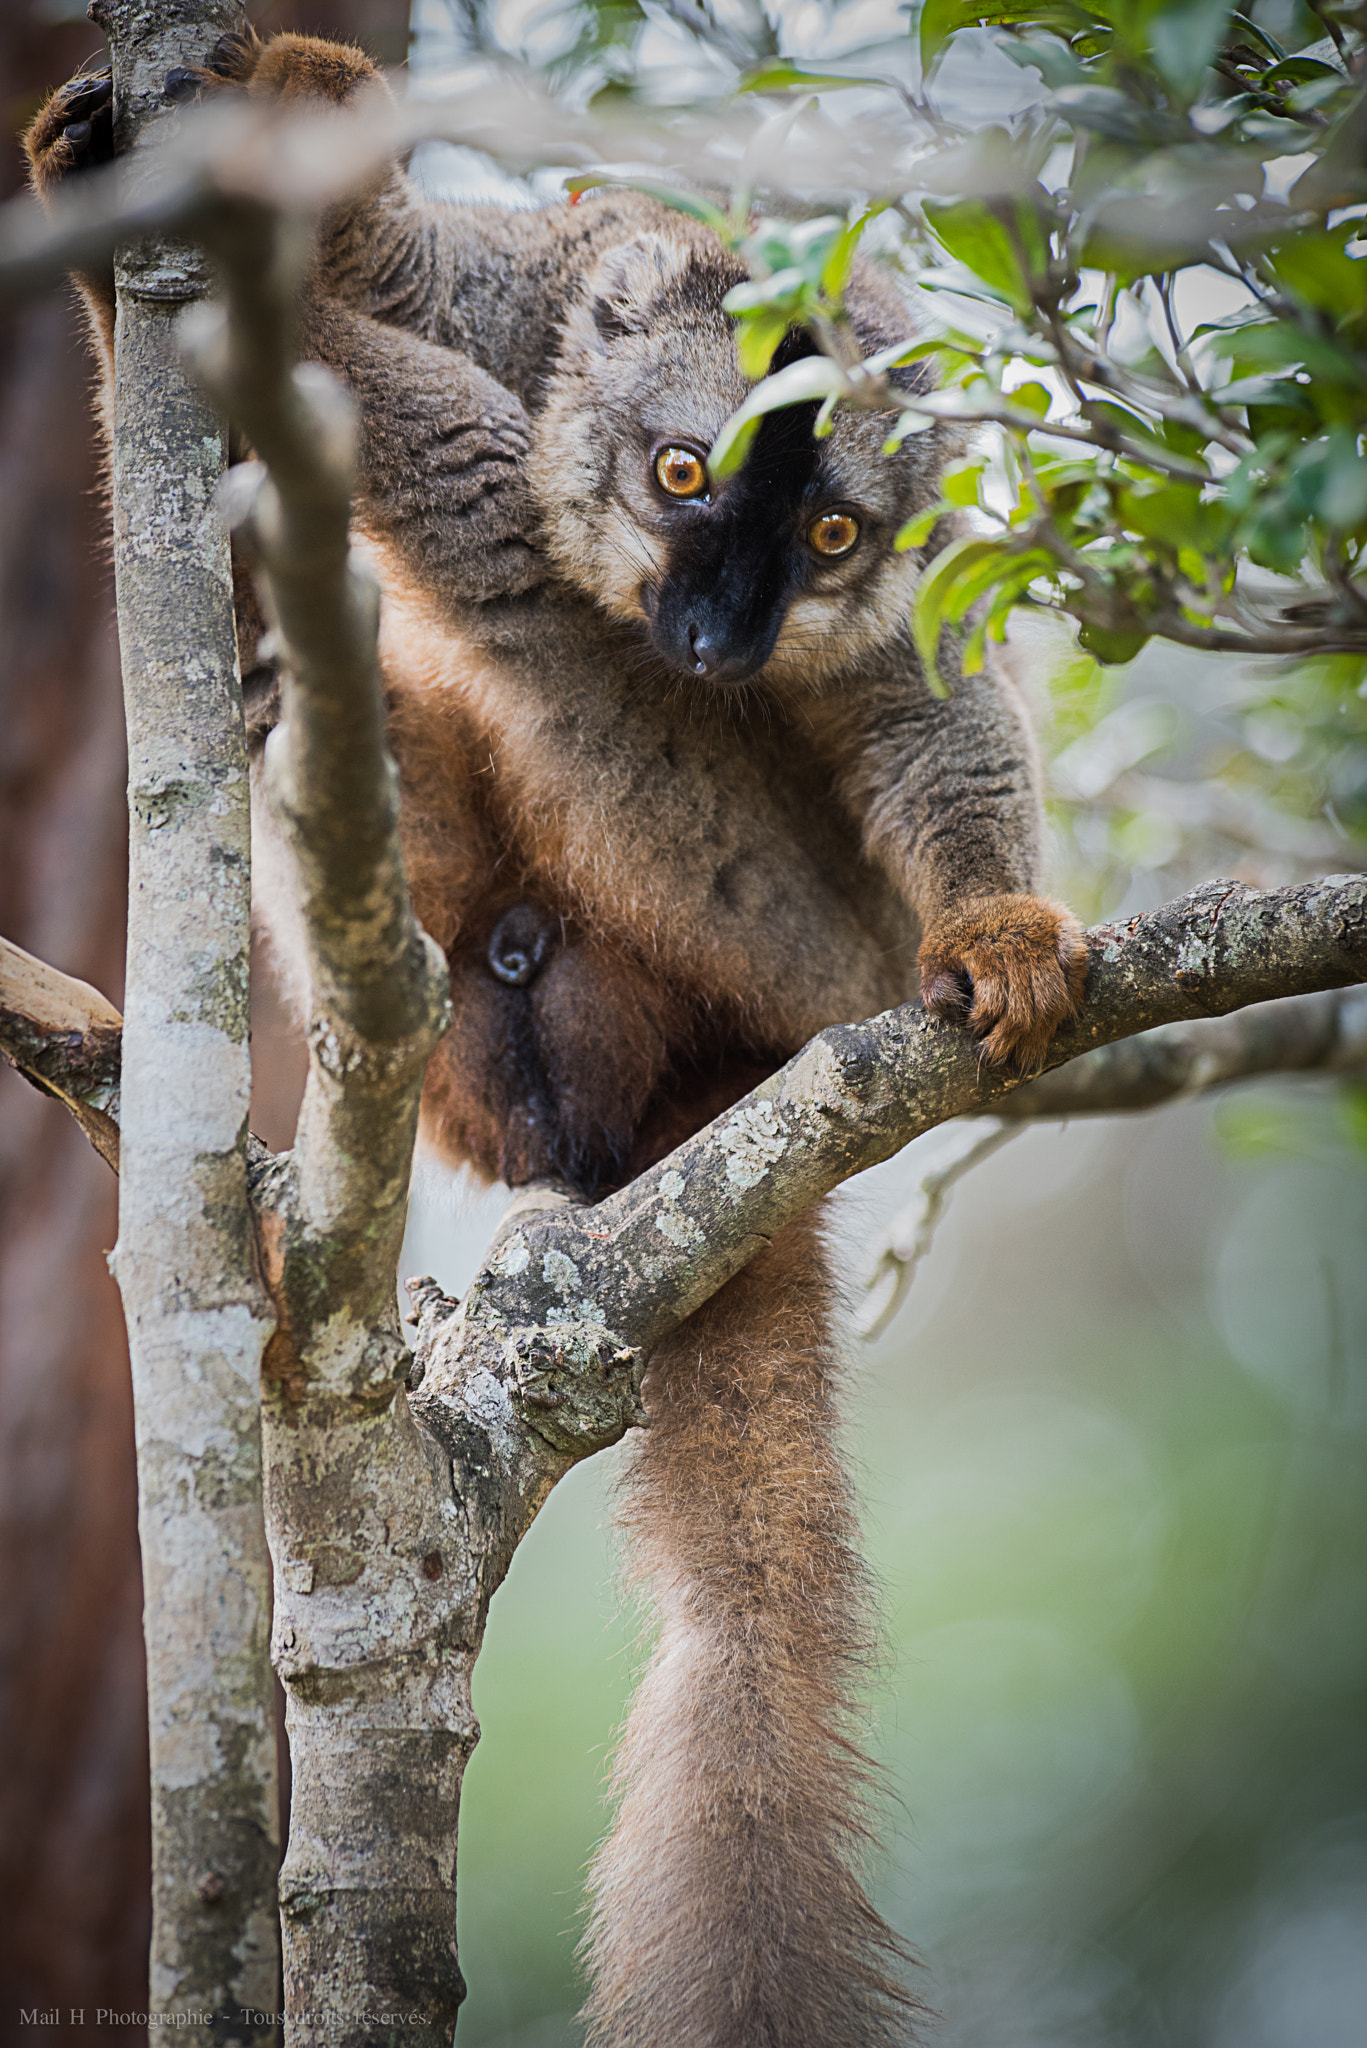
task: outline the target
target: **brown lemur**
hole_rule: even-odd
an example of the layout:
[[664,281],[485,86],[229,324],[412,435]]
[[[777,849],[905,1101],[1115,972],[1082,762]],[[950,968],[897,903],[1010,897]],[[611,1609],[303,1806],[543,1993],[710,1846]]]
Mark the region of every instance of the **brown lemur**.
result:
[[[998,675],[958,676],[948,701],[929,693],[905,626],[921,555],[895,552],[898,527],[934,499],[944,448],[931,432],[884,456],[888,420],[842,412],[818,442],[810,406],[769,416],[740,475],[714,489],[706,451],[747,390],[723,299],[745,270],[703,226],[633,193],[534,210],[433,204],[395,167],[323,221],[302,308],[305,353],[335,367],[356,395],[362,429],[357,523],[383,582],[382,653],[413,901],[450,962],[455,1017],[426,1080],[424,1131],[449,1157],[512,1185],[552,1178],[591,1198],[652,1164],[822,1030],[914,996],[976,1032],[986,1059],[1030,1068],[1081,999],[1086,953],[1076,919],[1037,893],[1042,829],[1034,749],[1021,706]],[[793,1226],[652,1355],[623,1516],[661,1615],[660,1644],[631,1712],[618,1764],[619,1818],[591,1873],[589,2040],[604,2048],[865,2048],[903,2038],[914,2004],[898,1980],[899,1945],[868,1902],[860,1876],[868,1780],[851,1705],[870,1643],[849,1491],[834,1449],[833,1285],[816,1221]],[[286,99],[385,90],[361,52],[288,34],[263,44],[250,34],[222,39],[202,72],[169,74],[168,98],[212,87]],[[108,74],[73,79],[41,111],[26,138],[38,192],[112,150]],[[306,970],[268,817],[255,847],[265,919],[306,1014]],[[849,316],[866,352],[902,337],[909,317],[887,279],[861,264],[849,284]],[[245,587],[239,636],[257,750],[274,713]],[[106,366],[115,314],[110,279],[81,279]],[[813,347],[794,331],[778,361]]]

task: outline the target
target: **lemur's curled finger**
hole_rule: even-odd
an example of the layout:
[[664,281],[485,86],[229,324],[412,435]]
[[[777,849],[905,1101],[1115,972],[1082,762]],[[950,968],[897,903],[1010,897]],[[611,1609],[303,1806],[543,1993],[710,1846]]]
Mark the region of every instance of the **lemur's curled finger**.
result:
[[207,60],[208,69],[224,80],[242,82],[249,78],[256,67],[263,45],[252,30],[226,32],[218,38]]
[[983,1062],[1030,1073],[1040,1066],[1057,1031],[1076,1017],[1081,1007],[1089,956],[1081,924],[1065,907],[1048,899],[1022,893],[968,899],[938,917],[927,927],[918,956],[924,1005],[935,1016],[967,1025],[980,1040]]
[[230,31],[218,37],[203,65],[192,67],[177,66],[168,71],[164,84],[164,97],[176,103],[185,103],[227,87],[243,87],[249,82],[256,68],[263,46],[252,30]]

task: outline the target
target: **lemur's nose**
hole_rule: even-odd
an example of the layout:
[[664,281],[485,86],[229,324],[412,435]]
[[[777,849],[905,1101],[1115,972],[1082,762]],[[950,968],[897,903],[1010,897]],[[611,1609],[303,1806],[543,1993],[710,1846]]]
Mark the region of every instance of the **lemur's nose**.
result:
[[695,623],[688,627],[688,643],[693,658],[694,674],[711,681],[726,681],[738,679],[750,672],[750,665],[743,656],[731,655]]

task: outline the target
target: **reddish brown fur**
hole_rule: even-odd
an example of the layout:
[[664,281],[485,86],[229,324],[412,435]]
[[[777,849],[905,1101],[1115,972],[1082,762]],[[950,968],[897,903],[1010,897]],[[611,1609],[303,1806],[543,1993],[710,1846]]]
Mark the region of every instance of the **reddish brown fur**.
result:
[[[982,1058],[990,1064],[1015,1064],[1028,1073],[1041,1066],[1059,1021],[1081,1011],[1089,955],[1077,921],[1066,907],[1046,898],[1017,894],[966,901],[936,918],[926,930],[918,954],[922,998],[929,1010],[952,1021],[965,1021],[982,1040]],[[965,972],[971,981],[971,992],[964,987]]]
[[592,1869],[590,2042],[601,2048],[819,2047],[838,2042],[869,2048],[899,2039],[914,2003],[893,1975],[903,1958],[861,1888],[869,1767],[858,1746],[850,1694],[867,1675],[875,1651],[849,1485],[834,1451],[836,1371],[830,1336],[833,1302],[819,1223],[812,1217],[795,1224],[653,1354],[645,1388],[651,1418],[626,1481],[622,1519],[633,1540],[634,1568],[660,1618],[660,1636],[617,1755],[620,1820]]
[[[362,423],[358,521],[385,589],[381,643],[413,901],[450,961],[455,1020],[428,1073],[424,1127],[451,1156],[513,1183],[558,1175],[586,1193],[628,1179],[726,1107],[821,1027],[910,998],[918,939],[927,1006],[968,1023],[989,1059],[1032,1066],[1080,1000],[1086,956],[1072,915],[1036,893],[1041,816],[1033,742],[1007,678],[960,677],[948,703],[931,697],[903,628],[917,562],[891,543],[909,513],[934,501],[945,443],[928,433],[883,456],[886,420],[840,412],[817,460],[824,491],[860,506],[865,536],[849,561],[811,571],[755,681],[728,699],[662,668],[644,642],[664,532],[650,482],[650,437],[682,434],[704,449],[745,392],[722,299],[739,269],[702,227],[630,193],[532,212],[429,206],[397,169],[325,221],[303,310],[307,347],[351,383]],[[624,1518],[664,1620],[660,1649],[631,1715],[619,1762],[620,1817],[594,1869],[592,2042],[610,2048],[872,2048],[902,2037],[910,2003],[893,1979],[898,1949],[860,1887],[867,1769],[852,1739],[852,1698],[870,1643],[849,1493],[835,1454],[830,1290],[815,1224],[796,1225],[653,1355]],[[198,77],[204,89],[343,100],[375,77],[361,53],[293,36],[222,41]],[[303,1012],[310,992],[288,875],[265,808],[254,826],[254,885]],[[41,112],[27,140],[42,193],[81,162],[66,134],[89,88]],[[857,266],[850,315],[866,349],[899,338],[906,318],[885,280]],[[257,656],[261,622],[243,596],[239,624],[252,730],[261,739],[274,718],[273,677]],[[107,367],[114,304],[108,277],[83,280]]]

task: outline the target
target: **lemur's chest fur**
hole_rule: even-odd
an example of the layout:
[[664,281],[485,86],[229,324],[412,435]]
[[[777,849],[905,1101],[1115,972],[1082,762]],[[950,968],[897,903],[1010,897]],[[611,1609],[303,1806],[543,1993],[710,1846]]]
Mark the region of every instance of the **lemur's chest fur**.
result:
[[[665,688],[645,649],[623,659],[624,632],[589,609],[534,663],[522,646],[515,659],[418,614],[392,584],[386,605],[385,668],[393,700],[419,722],[443,704],[442,730],[458,734],[487,861],[507,886],[546,902],[608,946],[644,956],[686,999],[745,1023],[745,1036],[774,1050],[796,1046],[824,1025],[906,1000],[914,985],[914,920],[861,850],[858,824],[843,808],[812,722],[763,700],[717,704],[682,679]],[[439,928],[443,913],[463,924],[478,906],[449,899],[428,912]]]

